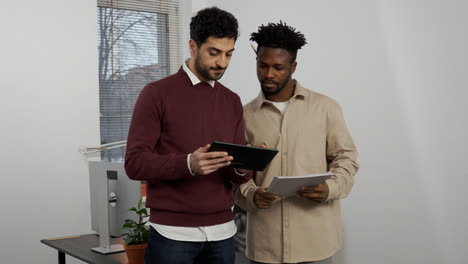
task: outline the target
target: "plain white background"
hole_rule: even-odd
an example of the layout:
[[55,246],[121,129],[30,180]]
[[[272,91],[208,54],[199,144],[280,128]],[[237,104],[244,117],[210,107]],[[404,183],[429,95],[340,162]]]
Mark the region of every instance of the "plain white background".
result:
[[[344,225],[344,249],[337,254],[336,263],[465,263],[468,251],[466,230],[468,201],[464,193],[468,175],[468,142],[465,135],[468,127],[466,100],[468,96],[468,78],[465,73],[468,66],[467,2],[461,0],[333,1],[328,0],[300,1],[207,1],[182,1],[181,14],[183,56],[188,57],[188,24],[192,13],[203,7],[217,5],[233,13],[239,20],[241,33],[232,62],[222,82],[240,95],[244,105],[260,92],[255,71],[255,57],[247,38],[261,24],[282,20],[304,33],[309,43],[298,53],[298,67],[295,76],[304,86],[332,97],[341,102],[347,123],[359,149],[361,169],[356,177],[352,194],[342,202]],[[39,242],[42,238],[91,233],[87,160],[77,152],[79,145],[95,146],[99,144],[99,122],[97,56],[96,2],[72,0],[9,1],[0,11],[2,38],[0,46],[0,88],[1,159],[0,198],[2,237],[0,244],[1,263],[55,263],[57,252]],[[68,258],[69,263],[82,263]]]

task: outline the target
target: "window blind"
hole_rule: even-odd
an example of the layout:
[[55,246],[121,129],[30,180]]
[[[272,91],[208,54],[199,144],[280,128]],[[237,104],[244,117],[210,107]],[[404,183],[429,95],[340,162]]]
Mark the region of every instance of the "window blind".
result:
[[[99,61],[100,126],[101,144],[106,144],[118,141],[126,140],[133,110],[137,98],[143,87],[148,83],[158,80],[176,72],[180,65],[179,24],[178,9],[179,1],[171,0],[97,0],[97,7],[98,47]],[[101,160],[114,161],[123,161],[125,148],[116,148],[101,152]]]

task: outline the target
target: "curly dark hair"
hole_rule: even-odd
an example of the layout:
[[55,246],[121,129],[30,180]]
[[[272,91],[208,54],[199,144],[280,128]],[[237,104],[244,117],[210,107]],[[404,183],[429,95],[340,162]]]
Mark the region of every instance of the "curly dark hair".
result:
[[238,23],[236,18],[230,13],[226,11],[222,10],[217,7],[211,7],[200,10],[196,15],[192,17],[190,25],[190,36],[197,44],[199,46],[205,42],[208,37],[212,36],[218,38],[234,38],[235,41],[239,35],[238,30]]
[[292,27],[287,25],[281,21],[278,23],[268,23],[266,26],[262,24],[258,29],[258,31],[251,34],[250,40],[258,43],[257,52],[262,47],[280,48],[286,50],[290,53],[291,57],[291,64],[296,60],[298,50],[307,43],[304,35]]

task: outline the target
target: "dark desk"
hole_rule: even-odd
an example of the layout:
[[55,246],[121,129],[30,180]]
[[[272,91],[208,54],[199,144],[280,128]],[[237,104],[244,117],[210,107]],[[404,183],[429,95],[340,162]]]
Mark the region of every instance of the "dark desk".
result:
[[[95,234],[86,234],[88,235],[83,235],[64,238],[54,238],[41,240],[42,243],[55,249],[58,250],[58,264],[65,264],[65,255],[67,254],[87,263],[95,264],[118,264],[127,263],[127,258],[125,252],[104,255],[93,251],[90,249],[99,246],[99,236]],[[111,244],[123,243],[122,239],[118,238],[111,238]]]

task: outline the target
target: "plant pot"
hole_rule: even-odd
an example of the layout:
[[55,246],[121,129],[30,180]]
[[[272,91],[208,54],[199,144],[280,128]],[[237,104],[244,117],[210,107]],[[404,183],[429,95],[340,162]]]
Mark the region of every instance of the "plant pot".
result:
[[146,197],[146,183],[142,182],[141,185],[141,195],[142,197]]
[[123,246],[124,246],[126,253],[128,261],[127,263],[130,264],[144,264],[144,256],[145,250],[147,246],[147,242],[146,244],[128,245],[124,244]]

